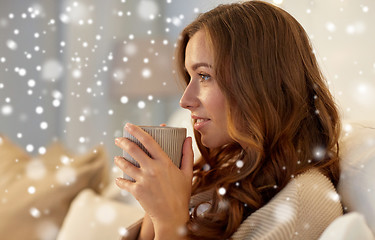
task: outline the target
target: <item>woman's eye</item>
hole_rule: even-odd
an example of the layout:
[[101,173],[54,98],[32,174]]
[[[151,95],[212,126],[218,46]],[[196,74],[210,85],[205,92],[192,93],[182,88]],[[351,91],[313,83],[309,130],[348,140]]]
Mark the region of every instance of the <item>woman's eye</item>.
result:
[[200,76],[201,80],[201,81],[205,81],[210,79],[211,76],[207,74],[197,74]]

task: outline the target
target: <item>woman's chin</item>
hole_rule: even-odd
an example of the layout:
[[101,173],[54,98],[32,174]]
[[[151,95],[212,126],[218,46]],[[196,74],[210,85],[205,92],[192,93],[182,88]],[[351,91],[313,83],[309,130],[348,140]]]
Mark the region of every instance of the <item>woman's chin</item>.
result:
[[201,140],[202,145],[206,147],[207,148],[212,149],[220,147],[228,143],[225,142],[217,141],[217,139],[213,138],[206,138],[203,136],[202,135]]

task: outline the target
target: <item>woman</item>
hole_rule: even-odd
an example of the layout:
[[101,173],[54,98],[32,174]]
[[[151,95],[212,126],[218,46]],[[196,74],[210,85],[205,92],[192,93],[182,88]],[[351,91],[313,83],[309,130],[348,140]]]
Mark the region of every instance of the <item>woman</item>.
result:
[[148,135],[134,125],[127,124],[128,131],[141,140],[152,155],[152,160],[132,143],[121,137],[116,143],[140,162],[141,168],[136,168],[119,156],[114,162],[125,172],[136,180],[135,184],[122,179],[117,180],[118,186],[132,193],[147,212],[138,239],[262,239],[317,239],[330,222],[342,214],[342,208],[334,188],[339,178],[339,148],[338,143],[340,123],[337,109],[320,71],[307,35],[301,25],[290,14],[275,6],[259,1],[249,1],[243,3],[223,5],[201,15],[182,31],[176,53],[177,69],[187,86],[179,104],[191,112],[197,143],[202,156],[192,168],[193,156],[190,137],[185,141],[181,170],[174,167],[160,148]]

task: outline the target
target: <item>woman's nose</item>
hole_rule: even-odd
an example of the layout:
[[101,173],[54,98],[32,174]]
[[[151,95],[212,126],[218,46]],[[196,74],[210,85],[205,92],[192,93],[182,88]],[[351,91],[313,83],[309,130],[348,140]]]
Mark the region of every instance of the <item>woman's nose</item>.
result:
[[190,110],[198,105],[197,90],[196,90],[194,85],[190,82],[186,88],[180,100],[180,106],[183,108],[188,109]]

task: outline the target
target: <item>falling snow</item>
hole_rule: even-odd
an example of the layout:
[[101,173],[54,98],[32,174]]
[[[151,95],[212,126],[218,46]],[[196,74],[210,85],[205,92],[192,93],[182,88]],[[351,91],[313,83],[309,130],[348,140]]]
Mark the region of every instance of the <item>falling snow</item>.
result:
[[31,211],[29,211],[31,216],[35,218],[39,218],[41,216],[41,212],[36,208],[34,207],[29,210]]
[[137,105],[139,109],[144,109],[146,107],[146,103],[143,101],[139,101]]
[[218,193],[223,196],[224,195],[226,194],[226,189],[223,187],[222,187],[218,189]]
[[28,144],[26,147],[27,152],[31,152],[34,151],[34,146],[32,144]]
[[36,190],[34,186],[30,186],[30,188],[29,186],[27,190],[29,194],[33,194],[37,191]]
[[7,116],[11,115],[13,111],[13,107],[10,105],[3,105],[1,108],[1,112],[3,116]]
[[[171,104],[171,96],[176,96],[178,106],[179,88],[167,91],[168,97],[162,97],[165,89],[172,88],[174,79],[171,59],[178,34],[187,23],[200,12],[207,9],[208,3],[192,5],[187,2],[183,5],[178,1],[169,0],[109,1],[107,10],[90,3],[75,1],[62,1],[58,14],[52,14],[58,3],[45,4],[37,0],[20,6],[9,0],[2,8],[0,19],[1,52],[0,59],[0,134],[8,136],[31,155],[44,155],[48,152],[46,146],[55,140],[65,139],[69,147],[79,151],[87,151],[93,144],[103,144],[112,154],[117,150],[111,145],[113,136],[121,136],[123,123],[129,121],[150,124],[159,124],[166,121],[172,110],[164,110]],[[373,108],[375,100],[375,59],[367,54],[374,51],[374,44],[370,40],[375,38],[375,32],[370,26],[375,21],[373,12],[375,5],[369,1],[360,2],[336,0],[330,2],[330,7],[323,7],[322,0],[310,1],[296,5],[292,0],[268,0],[276,5],[288,7],[305,26],[314,44],[314,51],[328,71],[327,77],[346,119],[375,119]],[[54,172],[56,181],[62,186],[70,186],[78,181],[77,174],[72,165],[74,159],[62,155],[59,159],[61,164]],[[41,160],[36,157],[26,164],[24,175],[26,179],[42,181],[50,170]],[[96,220],[102,224],[110,224],[115,220],[117,211],[104,204],[95,210]],[[46,222],[40,232],[40,239],[54,239],[59,229],[54,223]],[[36,219],[42,219],[46,213],[44,208],[31,206],[24,211]],[[286,215],[275,215],[275,220],[284,221],[295,212],[287,204],[275,210],[285,211]],[[318,146],[312,150],[313,161],[324,159],[327,150]],[[31,183],[23,192],[35,196],[38,192],[38,188]],[[343,134],[349,134],[354,130],[351,124],[343,124]],[[237,160],[235,164],[238,172],[245,166],[243,160]],[[118,234],[125,237],[129,234],[125,227],[119,227]],[[327,197],[335,202],[340,200],[336,193],[330,193]],[[228,192],[222,186],[217,193],[222,196]],[[202,170],[208,171],[212,168],[207,163]],[[208,210],[208,206],[201,206],[200,213]],[[375,139],[369,139],[368,144],[375,144]],[[0,138],[0,145],[4,144],[4,138]],[[320,114],[319,109],[314,109],[316,115]],[[240,182],[236,182],[235,187],[241,187]],[[223,201],[219,207],[226,209]],[[186,229],[180,229],[182,236]],[[314,96],[315,101],[319,100],[319,96]]]
[[204,171],[208,171],[212,168],[211,167],[210,165],[206,163],[205,165],[204,163],[203,170]]
[[121,103],[125,104],[128,103],[129,100],[127,96],[122,96],[120,100],[121,102]]
[[124,227],[120,227],[118,230],[119,235],[123,237],[127,237],[129,235],[129,231]]
[[238,160],[236,161],[236,165],[238,168],[242,168],[244,166],[244,162],[242,160]]
[[318,146],[319,147],[315,147],[313,150],[313,155],[316,160],[320,160],[324,158],[326,156],[326,152],[325,148]]
[[111,224],[115,220],[117,213],[113,206],[108,204],[100,204],[95,211],[95,216],[97,221],[104,224]]
[[7,41],[6,44],[8,48],[12,50],[16,50],[18,46],[16,42],[10,39],[10,40]]
[[151,70],[147,68],[146,68],[142,70],[142,76],[145,78],[150,78],[152,73],[151,74]]

